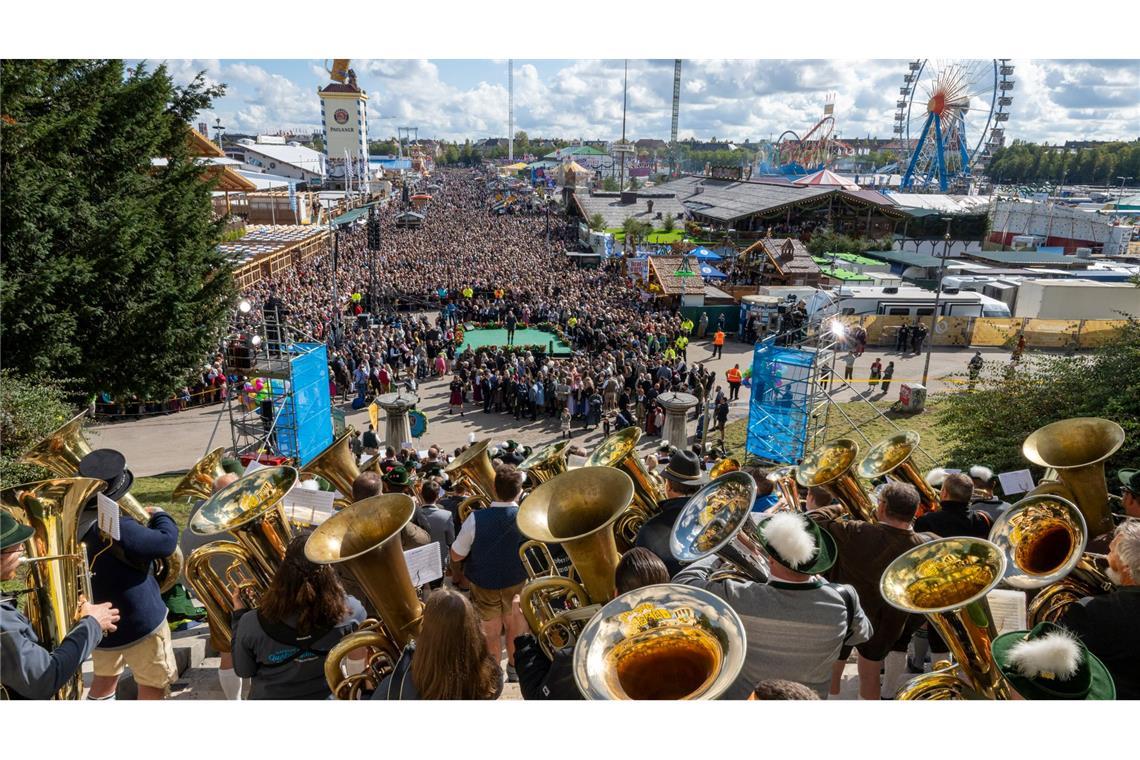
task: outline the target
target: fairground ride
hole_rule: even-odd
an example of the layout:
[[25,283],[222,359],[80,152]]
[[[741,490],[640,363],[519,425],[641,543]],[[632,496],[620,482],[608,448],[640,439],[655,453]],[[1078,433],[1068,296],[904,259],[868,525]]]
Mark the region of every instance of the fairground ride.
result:
[[833,134],[835,125],[834,112],[834,95],[828,97],[822,118],[818,121],[801,137],[791,130],[785,130],[777,140],[780,167],[779,172],[786,174],[807,174],[827,167],[833,159],[836,146]]
[[1014,86],[1014,68],[1009,59],[954,60],[917,59],[910,62],[896,104],[894,134],[899,143],[900,167],[905,167],[900,189],[905,192],[935,192],[966,191],[972,177],[982,174],[995,151],[1003,146]]

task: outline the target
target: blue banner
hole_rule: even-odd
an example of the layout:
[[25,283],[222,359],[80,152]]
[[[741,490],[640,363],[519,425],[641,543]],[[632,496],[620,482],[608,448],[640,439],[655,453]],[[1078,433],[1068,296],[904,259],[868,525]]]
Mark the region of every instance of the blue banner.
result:
[[811,399],[811,375],[816,353],[797,349],[775,346],[774,336],[755,346],[750,382],[751,391],[747,442],[746,447],[749,454],[778,463],[794,463],[802,459],[805,451]]
[[332,443],[333,437],[329,375],[326,347],[322,344],[295,344],[291,349],[302,353],[290,359],[292,393],[286,400],[277,422],[277,448],[282,455],[295,458],[302,467]]

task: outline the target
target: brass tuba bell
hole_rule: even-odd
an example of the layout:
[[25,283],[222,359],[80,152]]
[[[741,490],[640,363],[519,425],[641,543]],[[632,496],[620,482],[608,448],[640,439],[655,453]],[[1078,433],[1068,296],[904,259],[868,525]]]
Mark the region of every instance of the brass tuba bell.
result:
[[470,446],[442,470],[453,484],[467,489],[472,494],[457,507],[461,522],[465,520],[472,510],[485,507],[495,499],[495,468],[488,451],[491,440],[485,439]]
[[876,507],[854,473],[855,464],[859,453],[858,443],[850,439],[838,439],[815,450],[805,457],[797,469],[796,478],[799,485],[806,487],[827,487],[846,507],[851,516],[867,522],[875,522]]
[[355,431],[350,428],[302,468],[300,473],[320,477],[328,481],[342,496],[335,503],[335,509],[342,509],[351,503],[353,484],[362,472],[371,469],[377,469],[381,457],[374,457],[363,470],[357,465],[356,458],[350,447],[350,439]]
[[547,446],[533,453],[518,465],[518,469],[527,474],[533,488],[568,470],[566,450],[570,446],[570,441],[562,441]]
[[940,502],[939,497],[930,486],[922,475],[913,465],[912,458],[919,445],[921,439],[917,432],[907,431],[889,437],[875,444],[859,464],[856,471],[859,477],[869,481],[882,477],[892,480],[908,483],[916,488],[921,498],[917,516],[939,509]]
[[573,658],[574,678],[582,694],[588,700],[706,700],[718,698],[737,678],[744,664],[747,640],[742,620],[728,603],[706,590],[677,584],[659,584],[629,591],[605,605],[583,630],[575,646]]
[[1023,454],[1030,462],[1056,471],[1060,481],[1042,481],[1029,495],[1050,494],[1060,496],[1074,503],[1084,516],[1091,538],[1113,530],[1113,523],[1108,504],[1108,492],[1105,474],[1105,461],[1120,448],[1125,439],[1124,429],[1118,424],[1103,418],[1080,417],[1063,420],[1041,427],[1027,437],[1022,446]]
[[731,472],[704,486],[686,502],[674,524],[670,539],[670,551],[677,560],[690,563],[714,554],[732,565],[735,569],[717,576],[739,578],[763,583],[769,578],[769,565],[755,533],[756,528],[751,511],[757,491],[755,480],[746,472]]
[[797,467],[793,465],[785,465],[773,469],[767,474],[766,479],[773,484],[780,493],[784,506],[778,511],[803,511],[796,476]]
[[214,481],[226,473],[222,465],[224,447],[218,447],[200,459],[187,473],[174,489],[171,498],[196,497],[200,499],[208,499],[212,494]]
[[[293,533],[283,508],[284,497],[297,483],[299,473],[292,467],[260,468],[215,493],[196,511],[189,524],[190,530],[197,535],[214,536],[228,532],[236,541],[222,540],[212,541],[194,549],[187,561],[186,580],[205,607],[213,645],[221,652],[231,651],[233,605],[230,591],[239,589],[249,609],[255,607],[260,596],[268,587],[283,559]],[[215,558],[231,562],[220,575],[212,565]]]
[[665,489],[646,469],[637,452],[637,446],[642,435],[642,430],[634,425],[618,431],[607,438],[590,454],[585,463],[585,467],[608,467],[618,469],[630,477],[634,486],[634,495],[627,514],[620,517],[614,531],[620,545],[624,548],[635,546],[637,534],[647,521],[660,511],[659,502],[665,499]]
[[[395,663],[402,648],[418,634],[422,620],[422,607],[412,583],[400,540],[401,531],[411,521],[415,511],[414,500],[405,494],[387,494],[364,499],[333,515],[315,529],[306,542],[305,554],[310,561],[319,564],[344,564],[353,575],[379,614],[381,621],[369,621],[359,630],[342,639],[326,658],[325,673],[330,689],[338,699],[359,698],[366,687],[374,689]],[[364,673],[346,678],[341,667],[343,658],[351,651],[363,647],[373,650]]]
[[[26,543],[28,552],[22,560],[31,566],[31,585],[22,591],[28,594],[25,612],[40,643],[52,649],[60,645],[74,625],[80,594],[93,602],[86,550],[77,535],[79,517],[89,499],[105,487],[104,481],[85,477],[47,480],[10,487],[0,492],[0,505],[19,522],[32,528],[34,533]],[[81,700],[83,687],[82,673],[77,671],[54,695],[55,700]]]
[[986,540],[967,538],[944,538],[917,546],[896,558],[885,570],[880,580],[880,592],[887,603],[904,612],[924,615],[944,639],[957,662],[955,667],[940,670],[914,678],[902,687],[895,697],[900,700],[983,699],[1008,699],[1011,693],[993,658],[990,645],[998,633],[986,596],[1002,579],[1006,570],[1006,556],[998,546]]
[[[80,413],[48,435],[21,456],[19,462],[23,464],[33,464],[49,470],[63,478],[72,478],[77,476],[80,461],[93,450],[81,431],[85,415],[85,411]],[[181,549],[177,548],[169,556],[153,563],[152,570],[162,592],[166,592],[175,585],[182,570],[183,556]],[[151,516],[129,491],[117,500],[120,509],[127,515],[143,525],[148,525]]]
[[517,514],[517,525],[522,534],[534,541],[561,544],[582,583],[560,576],[538,577],[528,582],[520,593],[522,613],[544,649],[549,653],[571,643],[584,620],[583,608],[608,601],[615,595],[615,570],[620,559],[612,525],[628,507],[633,495],[633,484],[626,474],[613,468],[583,467],[559,475],[535,489],[522,503]]

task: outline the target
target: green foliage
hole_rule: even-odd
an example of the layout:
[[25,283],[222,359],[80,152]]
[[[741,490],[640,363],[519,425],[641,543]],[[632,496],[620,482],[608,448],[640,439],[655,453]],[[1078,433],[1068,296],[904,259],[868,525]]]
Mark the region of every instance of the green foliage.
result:
[[[951,443],[948,466],[961,467],[982,462],[1001,472],[1030,466],[1021,454],[1021,444],[1032,431],[1051,422],[1082,416],[1104,417],[1120,424],[1126,432],[1125,444],[1108,462],[1108,471],[1140,461],[1140,351],[1140,322],[1131,319],[1115,340],[1087,355],[1066,355],[1027,353],[1017,368],[998,362],[987,362],[975,391],[944,395],[937,415],[939,432]],[[1044,473],[1034,468],[1036,480]]]
[[1106,143],[1081,149],[1067,149],[1060,146],[1038,145],[1018,140],[996,152],[987,170],[989,176],[1000,182],[1088,184],[1112,186],[1117,184],[1116,176],[1133,177],[1133,184],[1140,175],[1140,141]]
[[674,231],[676,224],[676,218],[674,214],[670,213],[666,213],[663,218],[662,223],[662,231],[667,233]]
[[370,141],[368,147],[370,155],[398,155],[400,151],[398,140],[390,139],[383,141]]
[[818,256],[833,252],[855,253],[860,254],[870,250],[889,250],[891,246],[891,241],[888,237],[880,240],[857,238],[841,235],[825,229],[814,233],[806,246],[811,254]]
[[618,181],[612,177],[607,177],[603,179],[603,190],[606,192],[617,192],[619,189]]
[[60,383],[42,378],[29,379],[17,376],[4,369],[0,374],[0,467],[0,482],[4,487],[51,477],[49,472],[38,467],[17,464],[16,460],[30,447],[72,417],[74,412],[66,400],[68,394]]
[[[20,373],[74,377],[83,393],[105,390],[115,396],[163,397],[183,382],[219,340],[236,293],[230,269],[217,248],[224,222],[213,218],[210,187],[187,148],[188,123],[224,90],[206,86],[201,75],[186,88],[175,87],[163,66],[150,73],[143,64],[127,72],[121,61],[4,60],[2,64],[4,115],[0,144],[2,159],[3,323],[0,329],[7,366]],[[154,158],[166,159],[165,166],[151,164]]]
[[600,213],[593,213],[588,220],[588,226],[590,230],[601,232],[606,228],[604,216]]

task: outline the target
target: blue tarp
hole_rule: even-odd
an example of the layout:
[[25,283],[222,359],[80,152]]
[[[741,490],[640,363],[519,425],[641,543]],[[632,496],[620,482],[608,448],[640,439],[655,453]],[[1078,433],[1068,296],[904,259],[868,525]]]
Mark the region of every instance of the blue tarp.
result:
[[727,279],[727,275],[711,265],[703,263],[699,265],[699,272],[702,277],[708,279],[714,279],[718,280]]
[[815,354],[797,349],[776,347],[773,336],[755,345],[750,381],[751,392],[746,449],[750,454],[775,462],[797,463],[804,455],[810,408],[810,376]]
[[697,247],[688,254],[690,255],[699,261],[712,261],[721,260],[723,257],[703,247]]

